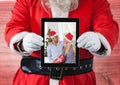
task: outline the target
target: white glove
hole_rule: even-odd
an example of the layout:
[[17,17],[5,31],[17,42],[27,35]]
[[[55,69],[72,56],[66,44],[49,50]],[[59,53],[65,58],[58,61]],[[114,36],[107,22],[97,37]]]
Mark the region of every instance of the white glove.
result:
[[96,34],[98,33],[91,32],[87,32],[83,34],[78,38],[77,42],[77,44],[78,42],[77,47],[86,49],[90,51],[90,52],[94,52],[98,51],[101,47],[101,43],[98,35]]
[[30,53],[34,51],[40,50],[41,48],[42,45],[43,47],[43,38],[41,36],[34,33],[30,33],[26,35],[23,39],[23,47],[26,52]]

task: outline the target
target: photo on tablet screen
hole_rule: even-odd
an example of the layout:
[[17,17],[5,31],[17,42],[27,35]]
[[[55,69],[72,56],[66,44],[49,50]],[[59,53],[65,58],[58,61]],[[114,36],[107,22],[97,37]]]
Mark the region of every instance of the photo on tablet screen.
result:
[[78,57],[78,53],[79,55],[78,50],[76,44],[76,40],[79,34],[79,20],[77,19],[71,18],[73,19],[69,18],[43,18],[42,21],[42,35],[44,39],[44,45],[42,49],[42,66],[53,67],[75,67],[77,66],[79,62],[77,61],[79,60]]

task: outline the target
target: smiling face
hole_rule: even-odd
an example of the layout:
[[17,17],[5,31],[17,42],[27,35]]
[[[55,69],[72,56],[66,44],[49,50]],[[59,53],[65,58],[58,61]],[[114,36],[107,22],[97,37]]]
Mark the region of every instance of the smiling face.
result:
[[70,43],[64,38],[63,43],[64,41],[64,44]]
[[59,40],[58,36],[56,36],[52,38],[52,42],[57,43],[58,43],[58,38]]

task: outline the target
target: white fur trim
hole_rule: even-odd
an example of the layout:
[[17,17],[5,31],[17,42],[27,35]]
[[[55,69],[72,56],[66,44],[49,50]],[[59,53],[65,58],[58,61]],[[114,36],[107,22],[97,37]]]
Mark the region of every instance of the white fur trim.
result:
[[71,42],[71,40],[69,40],[69,39],[65,37],[65,39],[69,42]]
[[21,32],[17,34],[12,37],[10,41],[10,49],[15,52],[19,54],[27,56],[28,55],[30,54],[26,52],[21,52],[17,51],[14,47],[14,44],[18,42],[24,38],[24,36],[28,34],[30,32]]
[[50,77],[50,85],[59,85],[59,80],[51,79]]
[[53,37],[58,36],[58,34],[54,34],[56,35],[51,36],[51,38],[55,38]]
[[101,42],[105,48],[106,50],[106,51],[102,53],[104,54],[99,54],[98,52],[94,53],[96,52],[92,53],[92,54],[99,57],[105,57],[110,56],[111,52],[111,47],[109,43],[105,37],[101,34],[99,33],[95,33],[98,35]]

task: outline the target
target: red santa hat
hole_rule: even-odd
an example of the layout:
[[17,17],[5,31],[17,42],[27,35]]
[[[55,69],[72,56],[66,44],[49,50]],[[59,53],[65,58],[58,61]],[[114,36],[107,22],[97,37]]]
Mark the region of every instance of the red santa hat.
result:
[[65,35],[65,39],[70,42],[72,41],[73,37],[73,36],[70,32]]
[[50,31],[50,37],[52,38],[58,35],[57,34],[55,31],[54,31]]

